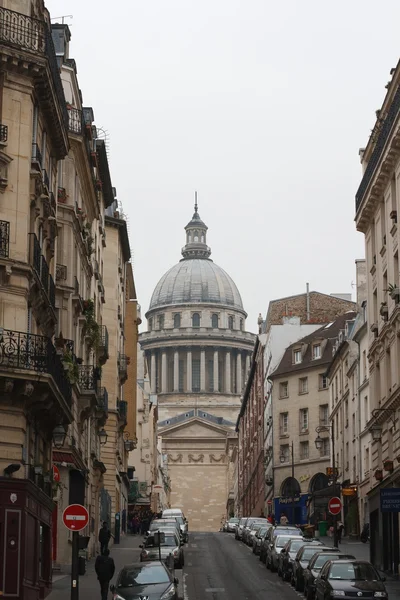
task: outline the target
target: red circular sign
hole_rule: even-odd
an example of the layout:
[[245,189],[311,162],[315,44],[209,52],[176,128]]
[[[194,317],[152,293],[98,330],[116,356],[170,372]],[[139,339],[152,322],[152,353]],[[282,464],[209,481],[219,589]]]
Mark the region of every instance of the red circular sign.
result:
[[338,515],[341,511],[342,507],[342,503],[339,497],[334,497],[329,500],[328,504],[328,508],[329,512],[333,515]]
[[52,468],[53,470],[53,481],[57,483],[60,482],[60,472],[57,466],[55,465],[54,464]]
[[65,509],[63,513],[63,523],[69,530],[74,531],[79,531],[85,528],[89,521],[89,515],[87,510],[84,506],[77,504],[72,504]]

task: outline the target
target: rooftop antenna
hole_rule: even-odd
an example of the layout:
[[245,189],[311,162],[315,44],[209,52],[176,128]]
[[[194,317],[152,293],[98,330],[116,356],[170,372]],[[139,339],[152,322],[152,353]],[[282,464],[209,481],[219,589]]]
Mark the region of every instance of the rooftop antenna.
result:
[[56,17],[51,18],[51,21],[55,21],[59,19],[63,20],[62,21],[62,24],[64,24],[64,19],[69,18],[73,19],[73,15],[66,15],[62,16]]
[[195,203],[194,208],[196,214],[198,211],[197,195],[197,191],[195,191]]

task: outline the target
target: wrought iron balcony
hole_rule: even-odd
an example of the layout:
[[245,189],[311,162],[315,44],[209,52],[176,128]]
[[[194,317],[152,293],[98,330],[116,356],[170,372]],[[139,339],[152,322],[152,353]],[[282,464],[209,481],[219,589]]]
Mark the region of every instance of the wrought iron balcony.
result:
[[74,291],[76,295],[79,295],[80,291],[80,288],[79,283],[75,275],[74,280]]
[[56,203],[54,194],[51,190],[49,193],[51,207],[52,207],[55,212],[56,209]]
[[99,271],[99,265],[97,260],[95,259],[93,259],[93,269],[94,275],[96,279],[99,279],[100,274]]
[[42,158],[42,154],[38,144],[33,142],[32,147],[32,162],[39,164],[40,168],[42,168],[43,162]]
[[98,350],[98,357],[101,364],[103,364],[108,360],[109,356],[109,337],[107,327],[103,324],[100,329],[100,340]]
[[123,400],[117,400],[117,410],[119,417],[122,421],[127,421],[127,402]]
[[98,400],[97,405],[99,409],[105,412],[108,412],[108,393],[106,388],[105,387],[101,387],[98,396]]
[[10,229],[10,223],[7,221],[0,220],[0,258],[9,258],[9,249]]
[[56,264],[56,281],[66,281],[67,279],[67,267],[66,265]]
[[56,348],[60,348],[64,349],[65,347],[74,357],[74,341],[69,339],[66,339],[62,337],[56,337],[55,340],[55,344]]
[[43,181],[44,185],[49,189],[50,184],[49,181],[49,177],[46,170],[44,169],[42,169]]
[[387,113],[387,115],[381,126],[377,141],[372,152],[365,171],[359,187],[356,193],[356,211],[358,211],[367,189],[382,157],[385,147],[394,125],[398,118],[400,110],[400,85],[395,94],[392,102]]
[[52,376],[56,384],[69,407],[71,407],[71,386],[66,376],[63,365],[50,338],[34,334],[3,329],[0,338],[0,370],[9,369],[12,375],[18,369],[40,373],[47,373]]
[[82,135],[84,126],[83,122],[83,118],[82,111],[76,108],[67,107],[68,115],[68,126],[69,132],[74,133],[72,134]]
[[8,128],[6,125],[2,124],[0,124],[0,143],[6,143],[8,139]]
[[30,235],[30,260],[35,274],[53,309],[55,309],[55,287],[53,278],[49,272],[48,264],[45,258],[41,253],[41,248],[38,240],[36,234],[32,233]]
[[127,355],[118,353],[118,357],[117,360],[118,366],[119,376],[122,382],[126,381],[128,376],[127,369],[128,361],[126,356]]
[[94,366],[78,365],[79,375],[79,385],[82,391],[92,391],[97,392],[99,387],[100,373],[99,368]]

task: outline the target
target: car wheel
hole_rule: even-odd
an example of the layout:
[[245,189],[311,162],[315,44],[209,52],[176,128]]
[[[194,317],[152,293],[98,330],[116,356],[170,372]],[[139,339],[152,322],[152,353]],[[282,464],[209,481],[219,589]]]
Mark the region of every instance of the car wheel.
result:
[[253,554],[257,553],[255,551],[255,547],[254,544],[252,550]]
[[295,582],[294,577],[292,574],[290,581],[290,582],[293,588],[294,586],[295,588]]
[[307,596],[305,592],[305,594],[307,599],[308,600],[314,600],[314,595],[313,590],[308,587],[307,588]]
[[275,572],[276,570],[272,560],[271,559],[270,568],[271,572]]
[[299,581],[297,577],[296,580],[295,588],[297,592],[298,591],[301,592],[302,591],[302,587],[303,587]]
[[288,581],[287,571],[283,571],[282,573],[282,577],[283,581]]
[[283,574],[282,571],[278,565],[277,573],[279,577],[282,577]]

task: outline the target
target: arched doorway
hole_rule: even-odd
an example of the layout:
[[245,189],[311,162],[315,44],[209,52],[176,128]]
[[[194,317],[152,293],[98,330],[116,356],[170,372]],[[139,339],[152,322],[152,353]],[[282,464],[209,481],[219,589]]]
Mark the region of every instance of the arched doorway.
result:
[[327,510],[328,501],[332,496],[333,488],[329,486],[329,479],[327,475],[321,472],[315,474],[312,478],[309,485],[308,518],[309,522],[316,525],[320,521],[330,520]]
[[281,483],[279,502],[279,510],[278,521],[284,515],[287,517],[290,524],[297,524],[302,523],[302,512],[300,504],[301,496],[301,487],[297,479],[292,477],[288,477]]

